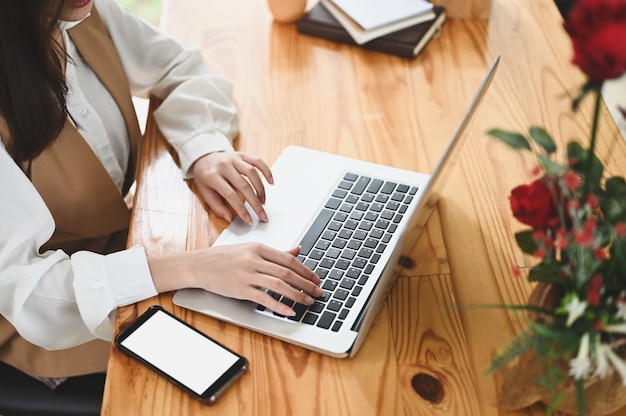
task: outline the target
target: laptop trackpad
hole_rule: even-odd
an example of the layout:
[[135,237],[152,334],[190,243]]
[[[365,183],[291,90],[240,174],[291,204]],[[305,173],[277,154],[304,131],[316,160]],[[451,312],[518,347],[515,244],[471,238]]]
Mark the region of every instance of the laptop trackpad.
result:
[[315,218],[316,213],[322,203],[326,201],[329,191],[337,181],[344,167],[339,165],[321,169],[311,156],[307,158],[281,158],[272,168],[276,185],[265,184],[266,194],[266,203],[264,207],[268,215],[269,221],[265,223],[261,222],[248,204],[246,206],[253,219],[253,225],[246,224],[238,215],[229,226],[220,234],[214,245],[228,245],[247,242],[259,242],[280,250],[287,250],[296,246],[307,227]]

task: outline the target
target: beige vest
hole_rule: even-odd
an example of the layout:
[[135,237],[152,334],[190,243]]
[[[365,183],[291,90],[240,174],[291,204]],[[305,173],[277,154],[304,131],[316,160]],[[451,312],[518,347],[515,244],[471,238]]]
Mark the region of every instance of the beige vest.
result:
[[[41,250],[62,249],[70,254],[78,250],[87,250],[105,254],[125,248],[130,216],[128,208],[108,173],[89,146],[71,123],[67,122],[58,139],[31,163],[31,180],[46,203],[55,220],[56,229],[52,237]],[[120,59],[106,28],[95,8],[90,17],[68,31],[78,50],[113,97],[123,114],[131,141],[131,154],[124,190],[125,194],[133,181],[141,135],[128,87],[128,82]],[[67,350],[48,351],[29,343],[19,336],[11,324],[0,316],[0,360],[32,375],[47,377],[63,377],[105,371],[111,343],[98,340]]]

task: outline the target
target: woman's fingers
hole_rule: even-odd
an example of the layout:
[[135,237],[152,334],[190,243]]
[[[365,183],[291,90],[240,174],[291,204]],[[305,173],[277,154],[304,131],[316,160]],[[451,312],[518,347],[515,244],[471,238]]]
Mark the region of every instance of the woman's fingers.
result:
[[220,203],[213,197],[209,198],[209,189],[218,193],[225,204],[229,205],[235,213],[248,223],[253,222],[243,202],[247,202],[261,221],[267,221],[268,217],[263,207],[266,198],[265,189],[259,173],[260,171],[269,183],[274,183],[270,168],[260,159],[252,157],[240,152],[218,152],[206,156],[195,162],[193,170],[194,178],[202,196],[211,209],[215,206],[220,208]]

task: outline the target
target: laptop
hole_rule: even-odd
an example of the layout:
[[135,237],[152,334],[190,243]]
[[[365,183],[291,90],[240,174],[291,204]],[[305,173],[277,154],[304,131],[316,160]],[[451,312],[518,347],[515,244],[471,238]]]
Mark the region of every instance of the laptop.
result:
[[359,350],[379,310],[402,268],[401,256],[414,246],[440,196],[443,187],[458,158],[466,136],[464,132],[494,76],[500,59],[499,55],[494,61],[459,125],[432,173],[425,174],[367,162],[296,146],[285,148],[272,166],[275,184],[266,188],[267,195],[265,208],[270,220],[266,223],[260,222],[248,206],[254,221],[250,226],[237,217],[217,238],[215,246],[249,242],[260,242],[278,249],[286,250],[300,244],[302,249],[298,258],[320,276],[325,295],[308,308],[269,292],[275,298],[293,307],[296,317],[285,317],[252,302],[228,298],[198,289],[178,290],[172,299],[176,305],[333,357],[352,357]]

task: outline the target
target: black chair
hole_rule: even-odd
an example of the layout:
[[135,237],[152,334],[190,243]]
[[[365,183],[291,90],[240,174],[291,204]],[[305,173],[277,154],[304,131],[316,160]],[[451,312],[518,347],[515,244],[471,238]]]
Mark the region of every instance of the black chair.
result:
[[105,378],[105,374],[94,374],[70,378],[54,390],[50,389],[42,383],[4,363],[0,362],[0,416],[98,416],[101,412],[102,400]]

